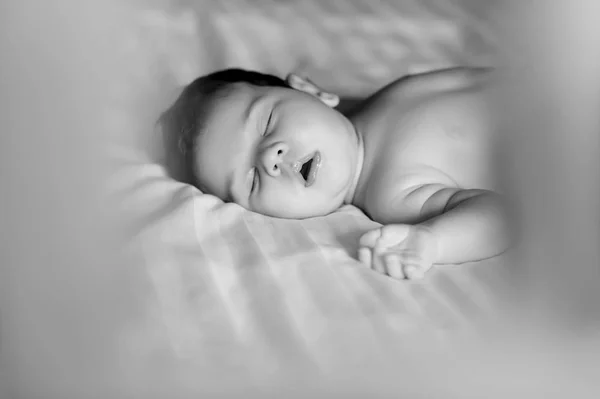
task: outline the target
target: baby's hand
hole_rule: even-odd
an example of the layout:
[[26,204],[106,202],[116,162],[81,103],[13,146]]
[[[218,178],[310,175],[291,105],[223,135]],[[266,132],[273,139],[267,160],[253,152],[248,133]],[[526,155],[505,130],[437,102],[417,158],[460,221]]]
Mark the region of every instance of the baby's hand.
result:
[[437,239],[429,228],[418,225],[393,224],[384,226],[368,232],[360,238],[359,259],[362,263],[378,272],[383,273],[398,279],[418,279],[423,278],[425,273],[430,269],[437,255]]

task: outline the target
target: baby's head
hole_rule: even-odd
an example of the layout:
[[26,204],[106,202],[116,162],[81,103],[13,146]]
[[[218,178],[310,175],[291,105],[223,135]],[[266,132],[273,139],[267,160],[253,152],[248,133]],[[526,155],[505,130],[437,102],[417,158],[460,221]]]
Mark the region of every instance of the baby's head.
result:
[[316,96],[292,88],[283,80],[274,76],[237,69],[228,69],[198,78],[186,87],[176,101],[160,118],[166,134],[177,142],[178,156],[182,157],[192,183],[203,192],[214,195],[225,201],[234,202],[251,211],[280,218],[304,218],[326,215],[352,199],[360,169],[360,140],[351,122],[336,110],[325,104]]

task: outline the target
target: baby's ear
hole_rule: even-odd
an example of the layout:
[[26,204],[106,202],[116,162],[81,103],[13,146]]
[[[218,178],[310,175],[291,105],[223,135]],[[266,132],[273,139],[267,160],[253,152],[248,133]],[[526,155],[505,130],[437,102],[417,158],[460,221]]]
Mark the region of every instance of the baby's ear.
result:
[[314,96],[319,99],[324,103],[329,106],[333,108],[337,106],[340,101],[339,96],[332,93],[326,92],[320,88],[313,82],[306,78],[292,73],[287,76],[286,81],[289,86],[295,89],[309,94]]

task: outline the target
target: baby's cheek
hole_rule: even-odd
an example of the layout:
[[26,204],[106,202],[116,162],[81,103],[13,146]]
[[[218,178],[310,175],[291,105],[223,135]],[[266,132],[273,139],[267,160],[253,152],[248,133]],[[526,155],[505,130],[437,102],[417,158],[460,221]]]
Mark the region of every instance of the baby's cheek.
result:
[[305,217],[306,214],[312,214],[307,208],[308,203],[300,201],[290,195],[272,194],[258,199],[254,203],[254,211],[266,215],[280,218],[293,219]]
[[290,210],[290,206],[288,201],[280,195],[276,193],[263,193],[251,199],[250,204],[251,210],[258,213],[270,216],[276,217],[289,218],[288,214]]

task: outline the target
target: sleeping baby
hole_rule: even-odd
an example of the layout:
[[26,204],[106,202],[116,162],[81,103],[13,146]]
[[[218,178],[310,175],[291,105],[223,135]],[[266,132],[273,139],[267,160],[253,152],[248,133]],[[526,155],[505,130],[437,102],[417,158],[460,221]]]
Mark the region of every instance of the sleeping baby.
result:
[[485,93],[490,73],[487,69],[454,68],[405,77],[393,82],[358,104],[345,115],[336,110],[337,97],[321,90],[309,80],[291,74],[286,80],[270,75],[237,69],[222,70],[197,79],[187,86],[177,100],[161,117],[162,130],[173,141],[189,175],[189,181],[202,191],[255,212],[279,218],[301,219],[326,215],[346,204],[353,204],[382,226],[364,234],[359,243],[358,259],[375,270],[398,279],[421,279],[433,264],[456,264],[492,257],[504,251],[508,245],[505,213],[494,183],[492,164],[492,130],[488,100]]

